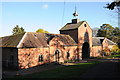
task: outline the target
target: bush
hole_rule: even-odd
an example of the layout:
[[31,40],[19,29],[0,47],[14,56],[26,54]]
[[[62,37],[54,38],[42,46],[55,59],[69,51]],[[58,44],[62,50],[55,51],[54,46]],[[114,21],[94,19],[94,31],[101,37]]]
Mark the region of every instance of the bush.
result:
[[114,47],[113,45],[113,48],[111,50],[111,55],[118,54],[120,54],[120,50],[116,44]]

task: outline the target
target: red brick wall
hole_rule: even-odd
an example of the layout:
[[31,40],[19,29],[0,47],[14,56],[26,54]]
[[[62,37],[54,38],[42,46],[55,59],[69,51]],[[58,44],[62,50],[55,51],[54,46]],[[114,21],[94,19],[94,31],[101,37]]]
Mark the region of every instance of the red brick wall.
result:
[[51,59],[50,57],[51,61],[51,62],[55,61],[55,56],[52,55],[54,55],[56,50],[58,49],[60,52],[60,57],[59,62],[63,62],[68,59],[66,57],[68,50],[70,54],[70,55],[69,59],[72,60],[73,60],[74,57],[77,52],[77,50],[76,52],[77,46],[62,46],[65,45],[61,40],[60,42],[60,39],[56,37],[54,38],[50,41],[50,51]]
[[[89,39],[88,37],[89,40],[88,41],[90,48],[90,56],[92,56],[92,31],[90,27],[87,22],[84,22],[78,29],[78,40],[79,50],[79,54],[80,52],[82,56],[82,48],[84,41],[84,37],[86,31],[88,34]],[[84,26],[86,23],[86,27]]]
[[[23,49],[18,49],[18,60],[19,68],[22,69],[30,67],[37,66],[37,65],[49,62],[48,58],[49,59],[48,57],[49,53],[49,48],[25,48]],[[38,62],[38,59],[40,54],[43,54],[44,58],[44,62]]]
[[114,46],[116,45],[108,45],[108,49],[109,47],[110,51],[113,47]]
[[[79,28],[75,30],[72,30],[60,31],[61,34],[69,34],[78,44],[78,52],[76,53],[79,53],[79,59],[81,59],[82,55],[82,48],[84,41],[85,43],[84,39],[85,41],[84,36],[87,31],[89,38],[88,36],[88,41],[87,42],[89,43],[90,49],[90,56],[92,56],[92,30],[88,24],[87,22],[83,22],[85,23],[81,24]],[[86,23],[86,27],[84,26]]]
[[103,49],[108,48],[108,43],[106,38],[105,38],[102,43]]
[[90,56],[95,57],[102,56],[100,54],[102,50],[102,46],[93,46],[92,49],[92,55]]

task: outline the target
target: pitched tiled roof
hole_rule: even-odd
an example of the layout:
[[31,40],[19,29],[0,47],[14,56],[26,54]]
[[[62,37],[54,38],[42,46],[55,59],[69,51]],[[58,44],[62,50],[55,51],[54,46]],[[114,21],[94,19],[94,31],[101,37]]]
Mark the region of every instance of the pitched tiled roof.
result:
[[67,30],[76,29],[84,22],[86,21],[81,21],[78,23],[68,23],[63,27],[59,30]]
[[118,45],[112,41],[108,39],[107,38],[108,44],[109,45]]
[[68,35],[60,34],[50,34],[46,33],[46,35],[50,35],[46,37],[49,37],[48,41],[51,39],[49,38],[59,37],[62,42],[66,45],[77,45],[75,41]]
[[23,47],[27,48],[31,48],[44,47],[49,45],[49,41],[53,38],[55,37],[59,37],[62,42],[66,45],[77,45],[75,42],[69,35],[57,34],[42,33],[31,32],[27,32],[23,34],[14,35],[0,38],[0,40],[2,43],[1,45],[0,43],[0,47],[10,47],[25,48]]
[[17,46],[22,38],[24,34],[25,33],[21,33],[21,34],[14,35],[3,37],[0,38],[0,44],[1,42],[0,47],[17,47]]
[[31,32],[27,32],[25,35],[24,39],[23,40],[18,47],[32,48],[42,47],[47,46],[46,38],[44,33],[39,33]]
[[95,46],[101,46],[104,39],[104,37],[92,37],[92,45]]
[[[92,40],[92,45],[94,46],[98,46],[102,45],[102,43],[105,38],[103,37],[93,37]],[[108,43],[108,45],[115,45],[117,44],[112,41],[106,38],[106,39]]]

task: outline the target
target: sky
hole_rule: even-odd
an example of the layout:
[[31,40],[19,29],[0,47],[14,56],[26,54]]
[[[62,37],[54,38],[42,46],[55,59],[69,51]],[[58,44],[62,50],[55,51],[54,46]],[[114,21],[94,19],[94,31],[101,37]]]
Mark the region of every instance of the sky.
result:
[[82,21],[84,20],[87,21],[91,28],[95,28],[95,27],[99,28],[102,24],[107,23],[105,24],[110,24],[114,27],[117,27],[117,18],[113,16],[110,15],[115,13],[113,13],[113,12],[105,8],[104,8],[108,2],[63,2],[49,2],[45,1],[47,2],[4,2],[0,3],[1,6],[2,4],[2,16],[0,16],[2,21],[1,20],[2,24],[0,28],[0,37],[5,36],[11,35],[12,33],[12,29],[17,25],[24,28],[26,32],[34,32],[38,29],[41,28],[48,31],[48,32],[52,33],[59,34],[59,31],[65,24],[70,23],[73,18],[73,14],[75,10],[75,4],[76,6],[78,15],[79,14],[78,18]]

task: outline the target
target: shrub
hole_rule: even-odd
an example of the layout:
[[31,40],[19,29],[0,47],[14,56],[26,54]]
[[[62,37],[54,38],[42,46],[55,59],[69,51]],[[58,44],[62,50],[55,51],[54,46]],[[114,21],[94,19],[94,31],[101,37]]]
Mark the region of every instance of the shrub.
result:
[[115,46],[113,46],[112,50],[111,48],[111,53],[112,55],[116,54],[120,54],[120,50],[116,44]]

